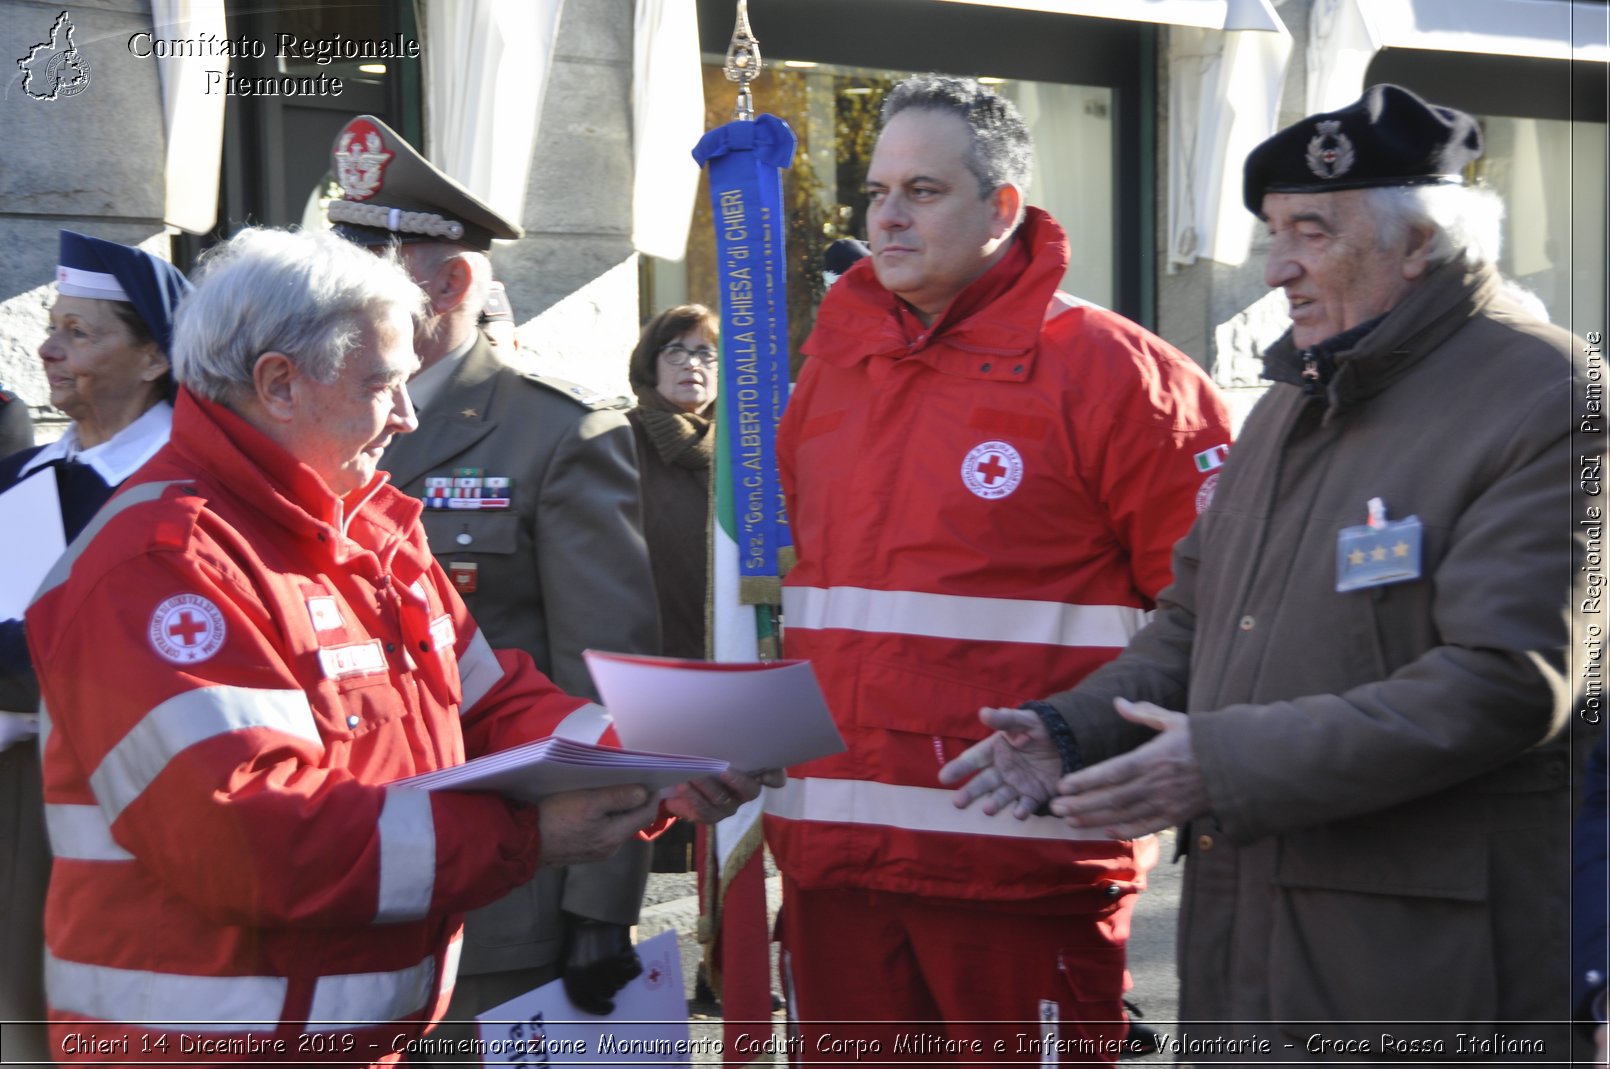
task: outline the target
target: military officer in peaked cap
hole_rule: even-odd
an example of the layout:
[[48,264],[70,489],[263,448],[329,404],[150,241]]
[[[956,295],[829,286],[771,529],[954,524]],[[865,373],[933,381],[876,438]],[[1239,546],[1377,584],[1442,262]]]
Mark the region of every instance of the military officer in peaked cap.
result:
[[[344,196],[327,209],[336,230],[351,241],[378,249],[393,245],[429,300],[414,341],[422,368],[409,385],[420,419],[418,431],[395,439],[381,461],[399,488],[425,501],[423,520],[431,548],[493,646],[524,648],[557,684],[571,694],[597,696],[580,654],[588,648],[644,653],[657,651],[657,613],[639,514],[639,482],[625,399],[606,398],[582,387],[508,366],[478,327],[492,279],[488,251],[494,239],[518,239],[524,232],[440,171],[378,118],[365,115],[352,119],[334,139],[332,164]],[[648,870],[648,844],[634,841],[606,863],[540,871],[532,883],[467,918],[458,985],[446,1018],[459,1022],[561,975],[579,1007],[605,1013],[613,993],[638,970],[627,928],[636,921]],[[577,737],[597,738],[604,724],[579,725]],[[471,1035],[472,1023],[443,1026]]]

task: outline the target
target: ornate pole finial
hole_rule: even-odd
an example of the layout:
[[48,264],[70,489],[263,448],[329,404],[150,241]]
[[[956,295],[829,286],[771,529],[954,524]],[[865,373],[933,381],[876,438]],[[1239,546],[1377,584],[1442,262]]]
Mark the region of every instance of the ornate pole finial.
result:
[[725,77],[739,86],[735,114],[737,120],[753,120],[754,112],[750,83],[759,76],[763,62],[758,42],[751,30],[747,15],[747,0],[737,0],[736,22],[734,32],[725,57],[724,70]]

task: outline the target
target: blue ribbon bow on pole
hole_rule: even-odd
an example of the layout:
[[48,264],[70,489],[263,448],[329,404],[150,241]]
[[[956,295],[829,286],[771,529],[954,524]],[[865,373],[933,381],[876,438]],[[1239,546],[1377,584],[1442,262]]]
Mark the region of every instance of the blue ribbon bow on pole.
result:
[[727,514],[719,514],[721,497],[718,484],[718,522],[732,534],[738,548],[741,601],[745,604],[780,605],[780,562],[791,545],[776,460],[775,434],[788,394],[788,344],[785,239],[787,221],[782,212],[781,169],[790,167],[798,141],[784,120],[764,113],[752,119],[739,119],[706,133],[692,153],[696,161],[707,168],[716,236],[722,331],[719,391],[723,407],[717,439],[730,478]]

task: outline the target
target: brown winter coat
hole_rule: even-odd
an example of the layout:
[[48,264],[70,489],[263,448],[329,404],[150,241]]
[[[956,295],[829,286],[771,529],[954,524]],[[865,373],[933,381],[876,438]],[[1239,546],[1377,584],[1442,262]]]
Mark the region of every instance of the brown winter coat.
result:
[[667,656],[700,659],[706,658],[706,597],[709,545],[708,512],[714,426],[701,417],[671,412],[669,406],[648,408],[653,402],[644,397],[642,405],[626,413],[634,433],[642,488],[643,520],[659,610],[661,652]]
[[[1267,354],[1270,387],[1233,448],[1211,505],[1175,551],[1175,584],[1163,592],[1156,617],[1119,659],[1058,701],[1089,763],[1134,746],[1147,735],[1110,711],[1112,695],[1143,699],[1190,712],[1192,744],[1211,798],[1211,815],[1180,831],[1188,859],[1178,933],[1182,1020],[1189,1039],[1266,1038],[1268,1059],[1336,1058],[1335,1041],[1361,1042],[1374,1058],[1401,1056],[1382,1036],[1442,1042],[1444,1058],[1460,1054],[1458,1036],[1544,1039],[1543,1058],[1564,1059],[1564,1030],[1537,1023],[1568,1018],[1566,951],[1569,799],[1567,745],[1574,693],[1568,658],[1570,609],[1583,598],[1582,529],[1572,521],[1572,398],[1581,396],[1581,343],[1509,305],[1495,273],[1446,265],[1435,272],[1352,350],[1341,354],[1327,393],[1306,398],[1289,334]],[[1369,498],[1382,497],[1393,520],[1416,514],[1425,527],[1422,578],[1348,593],[1335,592],[1338,531],[1364,522]],[[1182,1060],[1257,1060],[1255,1050],[1186,1049]],[[1418,1029],[1378,1022],[1445,1022]]]

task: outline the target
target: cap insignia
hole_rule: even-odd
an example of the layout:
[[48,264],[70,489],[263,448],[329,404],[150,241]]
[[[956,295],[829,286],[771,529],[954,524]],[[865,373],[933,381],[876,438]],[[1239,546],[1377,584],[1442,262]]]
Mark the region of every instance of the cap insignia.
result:
[[395,154],[385,151],[385,145],[379,132],[373,125],[363,121],[354,121],[342,132],[334,157],[337,170],[337,180],[347,198],[363,200],[373,196],[381,187],[386,166]]
[[1317,176],[1325,180],[1343,176],[1351,169],[1355,161],[1355,152],[1351,140],[1341,132],[1341,122],[1336,120],[1324,120],[1315,124],[1318,132],[1308,143],[1306,158],[1309,169]]

